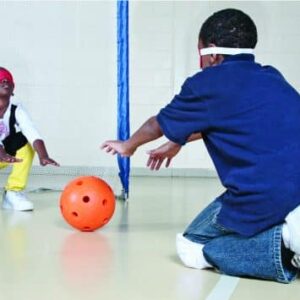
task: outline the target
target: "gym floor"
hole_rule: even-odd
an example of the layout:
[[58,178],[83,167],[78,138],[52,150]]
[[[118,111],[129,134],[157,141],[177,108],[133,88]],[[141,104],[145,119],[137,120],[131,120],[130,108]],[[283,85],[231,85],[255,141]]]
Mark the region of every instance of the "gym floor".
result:
[[[63,219],[59,210],[60,191],[46,191],[30,192],[28,195],[35,204],[35,212],[22,212],[0,211],[0,237],[1,241],[0,254],[0,300],[34,299],[53,300],[83,300],[101,299],[110,300],[149,300],[189,300],[200,299],[215,300],[290,299],[299,299],[300,287],[300,279],[289,285],[259,280],[238,278],[221,275],[215,271],[189,269],[183,266],[175,255],[175,234],[181,232],[194,216],[223,190],[216,179],[208,178],[133,177],[131,181],[131,196],[128,203],[118,200],[114,216],[106,226],[93,233],[81,233],[69,226]],[[71,178],[59,176],[51,179],[64,185]]]

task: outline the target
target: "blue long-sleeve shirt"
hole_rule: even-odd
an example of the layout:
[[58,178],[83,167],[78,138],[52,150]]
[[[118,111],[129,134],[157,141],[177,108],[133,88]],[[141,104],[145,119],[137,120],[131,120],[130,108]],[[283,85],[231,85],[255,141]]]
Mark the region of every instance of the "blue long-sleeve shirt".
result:
[[300,96],[276,69],[270,66],[265,66],[255,63],[253,55],[241,54],[227,57],[221,64],[206,69],[187,79],[183,85],[180,93],[164,108],[157,114],[157,119],[165,136],[173,142],[184,145],[192,133],[201,132],[208,151],[214,163],[220,179],[226,190],[219,198],[222,203],[222,208],[218,216],[218,221],[225,227],[245,236],[250,236],[260,232],[274,225],[282,223],[288,213],[300,204]]

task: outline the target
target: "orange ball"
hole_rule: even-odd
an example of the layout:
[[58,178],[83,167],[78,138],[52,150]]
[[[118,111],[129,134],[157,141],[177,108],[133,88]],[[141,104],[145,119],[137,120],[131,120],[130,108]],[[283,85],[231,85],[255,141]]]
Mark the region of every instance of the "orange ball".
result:
[[115,208],[115,196],[110,186],[103,180],[94,176],[83,176],[75,179],[68,183],[61,194],[60,201],[60,209],[65,220],[72,226],[82,231],[93,231],[107,224],[114,212]]

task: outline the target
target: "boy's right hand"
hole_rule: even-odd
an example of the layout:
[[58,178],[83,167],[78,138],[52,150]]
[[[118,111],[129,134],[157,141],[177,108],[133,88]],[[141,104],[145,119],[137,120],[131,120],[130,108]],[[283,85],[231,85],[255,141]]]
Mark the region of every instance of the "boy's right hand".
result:
[[129,146],[128,142],[127,141],[113,140],[107,140],[109,141],[105,141],[101,146],[101,149],[106,149],[104,150],[108,153],[110,153],[113,155],[118,154],[122,156],[123,157],[129,157],[133,155],[136,149]]
[[13,163],[23,162],[21,161],[23,160],[10,155],[7,153],[6,152],[2,146],[0,146],[0,162]]

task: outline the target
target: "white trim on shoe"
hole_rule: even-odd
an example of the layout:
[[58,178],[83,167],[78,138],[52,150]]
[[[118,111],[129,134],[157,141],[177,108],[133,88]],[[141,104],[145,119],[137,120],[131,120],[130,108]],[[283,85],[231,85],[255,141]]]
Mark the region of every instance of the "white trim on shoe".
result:
[[294,267],[300,269],[300,255],[296,254],[295,254],[292,259],[291,262]]

